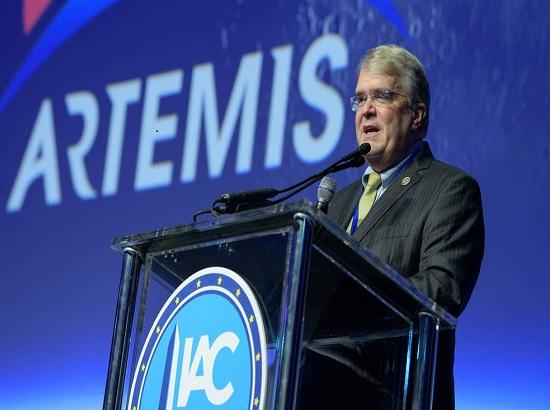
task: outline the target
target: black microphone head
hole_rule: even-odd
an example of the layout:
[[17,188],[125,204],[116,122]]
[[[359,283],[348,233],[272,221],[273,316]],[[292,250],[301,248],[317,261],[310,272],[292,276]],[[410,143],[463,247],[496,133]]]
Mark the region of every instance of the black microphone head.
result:
[[324,176],[319,185],[317,193],[317,208],[324,212],[328,209],[328,205],[334,196],[336,189],[337,182],[333,177],[329,176]]
[[338,161],[339,162],[344,162],[354,158],[361,157],[368,153],[370,151],[371,147],[369,143],[364,143],[360,145],[355,149],[355,150],[347,154]]
[[358,153],[362,156],[368,153],[371,149],[371,147],[369,143],[362,143],[358,148]]

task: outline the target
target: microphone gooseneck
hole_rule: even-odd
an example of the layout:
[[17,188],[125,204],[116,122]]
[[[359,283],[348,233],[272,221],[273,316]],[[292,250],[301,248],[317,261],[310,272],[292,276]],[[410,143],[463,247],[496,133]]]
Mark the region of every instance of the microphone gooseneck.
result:
[[[352,167],[358,167],[363,165],[365,161],[363,156],[369,152],[372,147],[367,143],[363,143],[353,151],[345,155],[321,171],[289,187],[279,190],[273,188],[259,189],[238,192],[226,193],[215,199],[211,206],[211,212],[216,216],[220,214],[239,212],[244,210],[257,208],[280,203],[308,187],[325,176],[330,173],[337,172]],[[287,192],[287,194],[274,200],[270,199]]]

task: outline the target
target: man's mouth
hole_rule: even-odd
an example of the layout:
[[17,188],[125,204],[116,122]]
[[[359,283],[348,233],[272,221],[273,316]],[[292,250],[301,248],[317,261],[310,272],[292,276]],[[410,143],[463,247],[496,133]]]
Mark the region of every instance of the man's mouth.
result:
[[363,133],[368,137],[375,134],[376,133],[380,130],[379,128],[373,125],[366,125],[362,127],[362,129]]

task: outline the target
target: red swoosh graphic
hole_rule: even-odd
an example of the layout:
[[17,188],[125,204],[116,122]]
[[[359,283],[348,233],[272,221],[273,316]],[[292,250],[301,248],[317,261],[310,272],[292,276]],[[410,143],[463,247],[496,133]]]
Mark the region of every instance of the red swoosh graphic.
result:
[[29,34],[32,30],[35,25],[39,20],[42,16],[53,0],[23,0],[23,28],[25,34]]

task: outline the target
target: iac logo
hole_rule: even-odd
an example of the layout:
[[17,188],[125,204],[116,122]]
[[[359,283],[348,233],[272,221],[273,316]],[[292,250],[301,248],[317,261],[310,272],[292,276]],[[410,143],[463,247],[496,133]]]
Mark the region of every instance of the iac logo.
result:
[[[219,389],[215,386],[213,379],[214,364],[220,351],[225,347],[234,353],[240,341],[237,335],[232,332],[225,332],[218,336],[210,347],[208,334],[201,336],[195,350],[193,348],[193,338],[186,338],[181,363],[181,369],[178,365],[180,361],[180,339],[178,325],[176,325],[173,340],[173,347],[167,395],[168,408],[173,408],[173,404],[176,386],[176,374],[181,374],[177,399],[177,407],[187,407],[191,391],[203,391],[209,403],[216,405],[224,404],[230,399],[234,392],[233,386],[230,380],[223,388]],[[203,375],[198,375],[198,370],[202,362]]]
[[267,376],[267,349],[262,313],[252,291],[245,281],[233,271],[218,266],[204,269],[192,275],[177,288],[163,306],[146,338],[134,372],[127,410],[153,409],[173,410],[178,409],[260,409],[264,407]]

